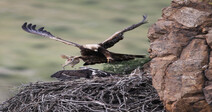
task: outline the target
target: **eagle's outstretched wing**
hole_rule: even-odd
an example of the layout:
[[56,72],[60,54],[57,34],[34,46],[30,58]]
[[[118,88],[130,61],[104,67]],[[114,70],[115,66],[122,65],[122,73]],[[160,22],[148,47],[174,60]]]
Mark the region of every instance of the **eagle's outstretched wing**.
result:
[[49,32],[45,30],[44,31],[44,27],[42,27],[37,30],[36,29],[36,25],[32,25],[31,23],[29,24],[28,25],[26,21],[22,26],[22,29],[27,32],[30,33],[42,36],[47,37],[54,40],[59,41],[63,43],[77,47],[81,48],[80,47],[82,46],[78,44],[73,42],[62,39],[63,38],[56,37]]
[[123,34],[128,31],[132,30],[142,25],[143,24],[147,23],[146,19],[147,17],[145,14],[143,17],[143,20],[140,22],[136,24],[131,25],[131,26],[124,29],[118,32],[117,32],[103,42],[101,43],[98,44],[106,49],[109,48],[113,46],[118,42],[123,39]]

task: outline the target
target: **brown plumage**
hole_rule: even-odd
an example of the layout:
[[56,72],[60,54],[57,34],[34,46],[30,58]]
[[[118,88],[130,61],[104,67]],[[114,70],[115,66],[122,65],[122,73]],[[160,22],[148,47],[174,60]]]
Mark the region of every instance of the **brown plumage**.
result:
[[[74,61],[77,62],[76,60],[82,59],[85,62],[84,65],[89,65],[101,63],[105,63],[110,62],[108,63],[123,61],[130,60],[136,58],[143,58],[146,56],[142,55],[136,55],[124,54],[114,53],[107,50],[109,48],[113,46],[118,42],[124,38],[123,35],[126,32],[134,29],[138,27],[143,24],[147,23],[146,18],[146,16],[143,16],[143,20],[140,22],[136,24],[131,25],[131,26],[124,29],[118,32],[117,32],[110,37],[104,41],[100,43],[96,44],[92,44],[80,45],[76,43],[62,39],[63,38],[56,37],[49,32],[45,30],[44,31],[44,27],[42,27],[37,30],[35,25],[25,23],[22,25],[22,29],[30,33],[42,36],[70,45],[77,47],[81,50],[81,56],[70,57],[69,63],[67,62],[69,64],[75,65]],[[64,65],[62,66],[66,66],[68,65]],[[67,59],[68,61],[68,58]]]
[[50,76],[53,78],[57,78],[59,80],[63,81],[67,81],[76,79],[83,78],[91,79],[95,77],[107,77],[111,76],[118,75],[118,74],[107,72],[96,69],[90,68],[84,67],[86,68],[82,68],[79,70],[62,70],[55,73]]

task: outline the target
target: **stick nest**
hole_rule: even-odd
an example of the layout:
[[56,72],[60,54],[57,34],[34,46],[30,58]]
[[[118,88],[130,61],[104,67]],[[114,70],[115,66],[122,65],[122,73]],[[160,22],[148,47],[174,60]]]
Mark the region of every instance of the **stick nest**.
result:
[[160,100],[158,95],[156,91],[152,86],[152,82],[150,77],[142,75],[143,76],[136,75],[131,76],[117,77],[96,78],[90,80],[86,79],[81,79],[73,81],[59,82],[39,82],[32,84],[24,85],[20,88],[19,93],[7,101],[0,105],[0,111],[14,112],[161,112],[165,111],[162,103]]

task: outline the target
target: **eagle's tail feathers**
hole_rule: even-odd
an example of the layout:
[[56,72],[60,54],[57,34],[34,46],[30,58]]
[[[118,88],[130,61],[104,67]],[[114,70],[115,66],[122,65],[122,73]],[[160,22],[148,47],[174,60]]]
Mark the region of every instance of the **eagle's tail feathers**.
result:
[[130,56],[137,58],[145,58],[145,55],[127,55]]
[[116,59],[120,58],[124,59],[131,58],[145,58],[145,55],[140,55],[126,54],[112,53],[111,53],[113,58],[117,58]]

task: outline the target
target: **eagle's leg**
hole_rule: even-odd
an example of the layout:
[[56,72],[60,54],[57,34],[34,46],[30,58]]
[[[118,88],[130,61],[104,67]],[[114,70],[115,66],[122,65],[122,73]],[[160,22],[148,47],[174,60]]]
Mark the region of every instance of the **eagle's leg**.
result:
[[106,57],[107,59],[107,63],[109,63],[114,59],[111,57]]
[[103,47],[99,47],[98,50],[100,52],[106,57],[107,61],[107,63],[110,63],[113,59],[110,52],[104,48]]

